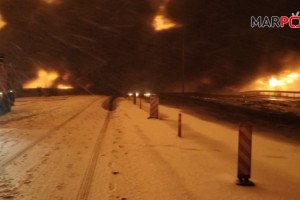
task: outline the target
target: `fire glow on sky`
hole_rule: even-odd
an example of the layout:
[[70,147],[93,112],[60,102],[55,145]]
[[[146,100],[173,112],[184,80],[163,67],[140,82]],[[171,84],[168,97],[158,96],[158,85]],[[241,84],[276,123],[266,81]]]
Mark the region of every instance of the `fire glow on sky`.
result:
[[166,17],[166,13],[165,9],[169,1],[168,0],[164,0],[160,6],[157,15],[154,17],[153,22],[153,26],[156,32],[157,31],[161,31],[173,28],[180,26],[174,22]]
[[60,0],[41,0],[48,4],[56,4],[60,3]]
[[[39,69],[37,74],[37,78],[31,81],[24,84],[23,87],[24,88],[49,88],[53,87],[55,81],[60,77],[58,72],[52,71],[47,71],[43,69]],[[69,89],[73,88],[73,87],[69,85],[59,84],[56,87],[56,88],[61,89]]]
[[6,23],[3,18],[1,14],[0,15],[0,29],[2,29],[6,24]]

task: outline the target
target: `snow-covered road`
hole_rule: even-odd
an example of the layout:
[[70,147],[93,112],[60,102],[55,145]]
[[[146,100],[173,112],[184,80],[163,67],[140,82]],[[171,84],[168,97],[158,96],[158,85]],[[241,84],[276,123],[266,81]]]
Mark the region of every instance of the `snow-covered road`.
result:
[[1,128],[0,143],[1,147],[0,160],[1,171],[0,196],[4,198],[27,199],[85,199],[88,194],[99,152],[109,117],[108,111],[104,110],[101,105],[108,97],[86,96],[78,97],[64,97],[24,98],[18,99],[13,112],[0,118]]
[[177,138],[177,116],[181,109],[164,106],[160,106],[161,120],[148,120],[147,106],[143,103],[144,110],[124,99],[118,99],[116,111],[110,112],[102,107],[108,98],[103,96],[71,96],[65,97],[21,98],[17,100],[16,105],[11,113],[0,117],[0,198],[5,199],[36,200],[100,200],[112,199],[135,200],[155,200],[242,199],[299,199],[300,177],[300,150],[299,141],[279,136],[269,137],[269,132],[255,132],[253,138],[253,151],[252,180],[256,183],[256,187],[248,188],[235,185],[237,169],[237,134],[238,124],[234,126],[183,113],[183,138]]

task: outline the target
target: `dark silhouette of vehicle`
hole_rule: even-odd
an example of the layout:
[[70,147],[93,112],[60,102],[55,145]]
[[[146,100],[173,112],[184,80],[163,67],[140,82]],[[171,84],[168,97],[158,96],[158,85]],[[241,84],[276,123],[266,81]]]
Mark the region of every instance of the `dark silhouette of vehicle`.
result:
[[4,60],[4,56],[2,55],[0,55],[0,115],[4,114],[11,111],[11,107],[14,105],[15,99],[15,94],[13,90],[13,78],[12,71],[9,70],[5,65]]

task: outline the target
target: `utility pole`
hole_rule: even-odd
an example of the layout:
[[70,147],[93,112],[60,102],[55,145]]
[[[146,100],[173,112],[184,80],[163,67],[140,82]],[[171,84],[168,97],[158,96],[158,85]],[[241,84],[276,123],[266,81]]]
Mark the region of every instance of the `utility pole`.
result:
[[183,26],[182,37],[182,51],[181,62],[182,78],[181,76],[182,80],[182,94],[186,93],[185,92],[185,29]]

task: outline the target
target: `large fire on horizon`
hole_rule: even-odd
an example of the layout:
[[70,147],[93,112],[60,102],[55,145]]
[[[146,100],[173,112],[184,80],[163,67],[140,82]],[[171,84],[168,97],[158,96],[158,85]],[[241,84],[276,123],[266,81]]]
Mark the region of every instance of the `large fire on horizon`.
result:
[[[37,72],[40,67],[46,70],[51,69],[60,73],[57,79],[44,81],[31,87],[57,87],[59,83],[69,84],[79,87],[78,82],[84,88],[87,84],[92,92],[113,91],[125,91],[129,88],[143,87],[156,92],[177,92],[181,90],[183,75],[185,80],[185,91],[190,92],[231,92],[239,91],[244,86],[252,84],[251,90],[262,89],[285,89],[298,88],[289,82],[297,83],[299,79],[293,73],[300,74],[295,67],[300,65],[286,66],[279,62],[283,55],[291,52],[300,53],[300,47],[296,29],[278,29],[250,29],[249,24],[249,15],[284,13],[289,14],[294,11],[289,8],[294,3],[281,0],[272,6],[268,6],[269,2],[254,1],[243,3],[236,1],[223,2],[187,0],[143,0],[137,1],[125,0],[85,1],[59,0],[2,0],[0,6],[0,54],[4,54],[8,65],[12,67],[18,80],[18,88],[28,81],[39,77]],[[61,81],[65,70],[72,74],[71,81]],[[53,81],[54,85],[50,86],[49,81]],[[285,69],[290,71],[282,74]],[[263,5],[258,8],[257,3]]]
[[289,91],[300,91],[300,57],[298,54],[292,53],[282,57],[280,63],[278,63],[282,66],[282,70],[276,73],[272,73],[264,74],[259,76],[251,83],[242,89],[245,91],[246,90],[256,90]]
[[39,69],[37,73],[37,78],[24,84],[23,87],[23,88],[27,89],[40,88],[50,88],[67,89],[71,89],[74,87],[68,84],[63,84],[61,83],[56,85],[55,83],[56,81],[60,76],[58,72],[54,71],[48,71],[43,69]]
[[287,91],[300,91],[300,69],[298,70],[292,70],[286,69],[277,74],[273,74],[261,77],[260,77],[242,90],[266,90]]

